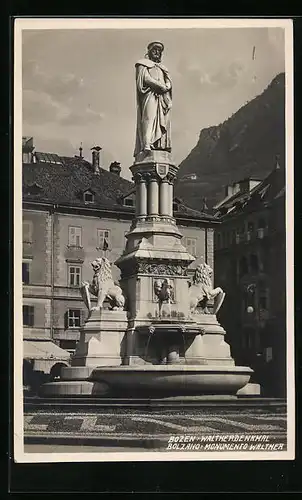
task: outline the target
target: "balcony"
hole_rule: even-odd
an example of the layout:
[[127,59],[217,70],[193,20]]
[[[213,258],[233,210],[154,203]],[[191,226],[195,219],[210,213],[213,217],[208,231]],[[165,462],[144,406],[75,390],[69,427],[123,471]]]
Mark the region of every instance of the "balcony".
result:
[[56,340],[73,340],[78,341],[80,338],[80,333],[79,329],[75,328],[71,328],[66,330],[62,328],[56,328],[53,333],[53,339]]
[[24,298],[33,297],[50,298],[51,296],[51,286],[49,285],[28,284],[27,284],[23,284],[23,296]]
[[268,228],[266,227],[264,228],[258,228],[257,231],[257,238],[262,239],[266,236],[267,236],[268,232]]

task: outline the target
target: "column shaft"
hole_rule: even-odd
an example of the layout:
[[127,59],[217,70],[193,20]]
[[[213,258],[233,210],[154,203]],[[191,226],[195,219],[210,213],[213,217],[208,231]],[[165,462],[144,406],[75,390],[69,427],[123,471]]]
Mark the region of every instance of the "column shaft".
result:
[[147,191],[146,182],[144,181],[139,181],[141,182],[137,185],[138,201],[137,199],[138,208],[137,215],[139,215],[143,216],[147,214]]
[[167,181],[165,180],[160,183],[159,205],[160,206],[159,210],[161,215],[169,215],[170,213],[169,208],[170,200],[169,185]]
[[167,197],[168,201],[168,215],[172,217],[173,217],[173,183],[168,183],[168,187],[167,191],[168,195]]
[[148,188],[148,215],[156,215],[158,214],[159,204],[159,190],[158,183],[156,179],[152,179],[149,181]]

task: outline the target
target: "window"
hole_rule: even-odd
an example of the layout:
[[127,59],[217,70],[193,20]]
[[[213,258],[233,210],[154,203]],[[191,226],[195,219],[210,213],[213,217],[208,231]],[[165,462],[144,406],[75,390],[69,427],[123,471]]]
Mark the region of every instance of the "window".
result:
[[23,305],[23,325],[25,326],[32,327],[34,324],[34,306]]
[[187,249],[188,252],[195,257],[196,257],[197,251],[196,246],[197,248],[197,240],[196,238],[186,237],[185,240],[185,245]]
[[77,309],[69,309],[68,312],[68,328],[78,328],[80,327],[81,319],[81,311]]
[[97,232],[97,248],[106,251],[110,245],[110,231],[108,230],[98,229]]
[[69,286],[79,286],[81,281],[81,267],[79,266],[69,266],[69,281],[68,279]]
[[23,243],[32,243],[33,224],[32,221],[29,221],[23,220]]
[[242,276],[248,273],[248,263],[246,257],[242,257],[239,262],[239,272],[240,276]]
[[266,362],[270,362],[273,358],[273,350],[271,346],[265,348],[265,356]]
[[84,202],[89,203],[93,203],[94,201],[94,194],[92,192],[88,191],[84,193]]
[[259,308],[265,310],[267,309],[267,297],[265,296],[260,296],[259,299]]
[[258,221],[258,228],[262,228],[262,229],[266,227],[266,221],[262,218],[261,217]]
[[233,230],[231,230],[229,234],[229,243],[231,246],[234,242],[235,244],[235,231]]
[[229,234],[226,230],[223,234],[224,234],[224,246],[227,247],[228,247],[229,243]]
[[30,266],[29,262],[22,262],[22,283],[25,284],[29,284],[30,280]]
[[259,309],[263,311],[268,311],[269,307],[268,300],[268,289],[266,288],[262,285],[261,287],[260,285],[259,296]]
[[124,201],[124,205],[127,206],[133,207],[134,205],[134,200],[131,198],[125,198]]
[[253,222],[249,221],[251,222],[248,222],[248,224],[247,228],[248,232],[253,232],[254,230],[254,226]]
[[266,230],[266,221],[262,218],[258,220],[258,224],[257,235],[259,239],[260,239],[264,238]]
[[252,237],[252,235],[254,231],[254,226],[253,222],[248,222],[247,226],[246,239],[248,241],[250,241]]
[[82,245],[82,229],[81,227],[77,227],[69,226],[69,235],[68,242],[69,246],[81,247]]
[[221,248],[221,234],[219,233],[217,233],[216,240],[217,247],[218,249]]
[[254,273],[258,273],[259,269],[259,267],[258,256],[254,254],[253,253],[250,257],[250,262],[251,272]]
[[244,341],[243,343],[245,348],[249,351],[253,351],[254,352],[259,350],[260,345],[258,332],[252,329],[245,329],[243,333]]

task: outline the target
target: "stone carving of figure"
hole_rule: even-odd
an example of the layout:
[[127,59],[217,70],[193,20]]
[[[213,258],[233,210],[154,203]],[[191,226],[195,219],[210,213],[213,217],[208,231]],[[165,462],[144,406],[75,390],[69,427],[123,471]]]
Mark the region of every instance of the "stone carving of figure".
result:
[[167,279],[161,280],[159,279],[154,282],[154,292],[157,297],[158,297],[159,303],[159,314],[161,317],[161,311],[163,303],[165,302],[168,304],[170,316],[171,314],[171,302],[173,302],[174,298],[174,289],[173,284],[171,280]]
[[137,118],[136,141],[134,153],[134,157],[143,152],[147,152],[153,149],[171,152],[171,131],[170,112],[172,105],[172,82],[168,70],[161,63],[161,58],[164,47],[161,42],[151,42],[148,46],[148,52],[145,57],[136,63]]

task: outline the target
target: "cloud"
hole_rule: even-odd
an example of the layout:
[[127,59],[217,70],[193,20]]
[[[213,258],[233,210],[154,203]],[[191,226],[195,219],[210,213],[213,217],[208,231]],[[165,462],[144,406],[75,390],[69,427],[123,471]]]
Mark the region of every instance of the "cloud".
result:
[[99,122],[104,119],[105,115],[106,114],[95,111],[88,107],[83,110],[70,110],[68,114],[62,117],[59,121],[62,125],[72,125],[74,126],[86,124],[91,124]]
[[213,87],[217,88],[222,87],[222,88],[235,86],[240,80],[246,69],[242,62],[238,60],[232,61],[232,62],[221,67],[217,70],[204,70],[202,67],[195,63],[189,63],[182,59],[178,64],[177,71],[179,75],[186,80],[186,86],[202,87],[203,89]]
[[60,112],[62,113],[62,109],[57,102],[52,99],[52,97],[44,92],[35,91],[27,89],[23,91],[23,120],[28,123],[35,125],[44,124],[42,123],[56,121]]
[[231,87],[236,85],[239,81],[241,77],[245,70],[243,64],[237,61],[235,61],[225,67],[220,69],[215,73],[209,77],[210,84],[213,84],[218,86],[227,87]]
[[84,85],[84,79],[78,77],[72,73],[61,73],[54,75],[42,70],[40,66],[34,61],[27,61],[23,66],[23,90],[37,90],[40,92],[44,92],[55,98],[58,101],[63,101],[69,98],[69,96],[75,95]]
[[71,73],[55,76],[43,72],[37,63],[33,61],[28,61],[23,68],[23,117],[25,122],[32,124],[42,124],[46,122],[56,122],[62,125],[76,126],[94,124],[102,120],[105,115],[101,112],[90,107],[83,96],[80,91],[84,84],[84,79],[77,77]]
[[285,51],[285,42],[284,29],[282,28],[276,28],[274,29],[268,29],[268,32],[267,30],[269,44],[278,52],[283,55]]

